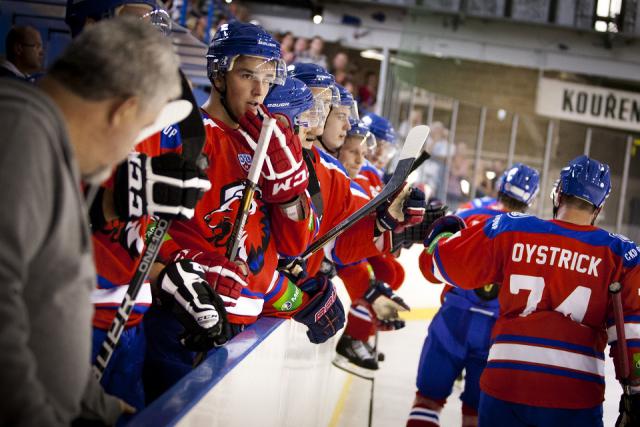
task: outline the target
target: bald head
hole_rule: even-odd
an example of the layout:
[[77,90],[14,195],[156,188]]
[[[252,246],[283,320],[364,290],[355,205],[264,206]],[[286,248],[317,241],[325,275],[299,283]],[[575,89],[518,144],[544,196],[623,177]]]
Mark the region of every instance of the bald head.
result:
[[14,64],[21,72],[28,75],[42,70],[44,59],[44,53],[41,35],[38,30],[30,26],[16,26],[11,28],[7,35],[5,47],[7,60]]

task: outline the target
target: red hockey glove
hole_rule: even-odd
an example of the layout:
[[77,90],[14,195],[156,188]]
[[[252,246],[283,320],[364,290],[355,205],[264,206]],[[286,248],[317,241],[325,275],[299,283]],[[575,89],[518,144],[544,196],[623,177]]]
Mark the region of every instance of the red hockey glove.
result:
[[203,267],[206,280],[209,284],[220,296],[224,303],[225,307],[233,307],[235,306],[243,288],[248,285],[248,266],[244,262],[239,260],[232,262],[222,255],[213,253],[209,253],[193,250],[186,249],[181,251],[175,256],[174,260],[190,259],[199,264]]
[[[302,155],[302,146],[300,140],[289,128],[284,128],[279,122],[275,128],[267,150],[267,155],[262,169],[260,186],[262,190],[262,199],[267,203],[279,204],[291,201],[306,190],[308,182],[308,170]],[[250,111],[239,119],[240,132],[251,148],[255,150],[262,126],[263,117],[270,114],[262,107],[258,107],[258,116]]]
[[395,197],[379,207],[377,211],[378,224],[382,229],[400,232],[406,227],[421,223],[425,214],[426,206],[425,195],[423,191],[417,188],[406,185]]

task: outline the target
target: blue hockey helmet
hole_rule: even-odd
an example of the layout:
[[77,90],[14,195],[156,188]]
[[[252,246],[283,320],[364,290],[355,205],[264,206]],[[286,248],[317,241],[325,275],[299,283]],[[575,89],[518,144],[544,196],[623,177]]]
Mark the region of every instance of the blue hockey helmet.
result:
[[[334,76],[321,66],[311,63],[294,63],[288,67],[288,74],[302,81],[310,88],[326,88],[328,94],[326,97],[329,102],[328,106],[336,106],[340,105],[340,94],[336,86]],[[329,114],[327,110],[325,114]]]
[[374,113],[368,113],[361,118],[364,124],[368,126],[370,130],[376,138],[378,142],[384,141],[392,144],[396,144],[396,133],[390,121],[385,118],[378,115]]
[[350,119],[350,128],[347,132],[347,137],[351,137],[355,136],[363,138],[363,143],[365,143],[369,151],[372,153],[376,146],[376,140],[375,136],[371,132],[369,128],[363,121]]
[[608,165],[600,162],[585,155],[581,155],[570,161],[567,167],[563,168],[560,172],[560,177],[556,193],[570,195],[588,202],[596,208],[602,207],[611,190],[610,169]]
[[[269,76],[265,77],[270,83],[280,85],[284,84],[286,76],[286,65],[280,54],[280,44],[271,34],[258,25],[233,21],[226,24],[221,25],[213,37],[206,55],[208,76],[211,81],[221,74],[232,70],[237,56],[250,56],[264,59],[264,63],[259,68],[269,69]],[[276,67],[272,72],[271,67]]]
[[289,121],[291,126],[313,127],[318,126],[321,119],[322,111],[322,107],[314,97],[311,91],[303,82],[296,78],[292,77],[287,77],[283,85],[273,87],[264,100],[264,104],[271,113],[285,115]]
[[68,0],[66,9],[65,20],[71,31],[73,37],[80,33],[84,27],[87,19],[98,21],[103,19],[126,14],[131,14],[149,22],[166,35],[170,33],[172,25],[171,20],[167,12],[160,8],[156,0]]
[[341,85],[336,83],[335,85],[338,90],[339,95],[340,99],[339,104],[344,107],[349,107],[348,119],[351,126],[352,122],[359,122],[359,116],[357,104],[353,96],[345,87]]
[[515,163],[512,167],[506,170],[502,176],[498,192],[528,205],[532,203],[539,190],[539,184],[540,178],[537,170],[521,163]]

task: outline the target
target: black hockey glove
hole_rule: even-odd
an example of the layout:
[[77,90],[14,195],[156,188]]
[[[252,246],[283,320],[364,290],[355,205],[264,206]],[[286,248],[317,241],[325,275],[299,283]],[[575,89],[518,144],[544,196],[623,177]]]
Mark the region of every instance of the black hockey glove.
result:
[[307,335],[310,342],[318,344],[324,342],[334,335],[344,326],[345,318],[344,308],[340,300],[337,295],[335,285],[322,274],[309,279],[300,285],[301,290],[307,293],[311,298],[301,310],[293,316],[293,319],[304,324],[308,327]]
[[410,308],[401,297],[394,293],[392,289],[386,284],[380,281],[373,280],[372,284],[365,294],[363,299],[369,303],[378,320],[377,323],[379,330],[391,330],[400,329],[405,326],[405,322],[399,318],[399,311],[410,311]]
[[621,397],[619,407],[619,416],[614,427],[623,427],[640,426],[640,394],[622,394]]
[[189,219],[193,217],[196,204],[203,194],[210,189],[211,185],[205,172],[192,160],[188,160],[176,153],[169,153],[154,157],[139,153],[131,153],[125,162],[118,167],[116,174],[114,192],[114,201],[116,214],[122,219],[134,219],[146,215],[154,215],[167,219]]
[[429,228],[434,221],[444,216],[448,208],[439,201],[432,201],[427,206],[423,221],[419,224],[405,228],[402,232],[392,234],[392,244],[391,253],[401,248],[407,248],[416,243],[422,243],[427,236]]
[[191,351],[205,352],[213,348],[225,344],[231,335],[223,301],[205,280],[205,272],[202,266],[190,260],[184,259],[167,265],[158,277],[161,304],[172,311],[183,326],[185,330],[179,337],[181,344]]
[[278,259],[278,263],[277,270],[283,274],[288,278],[294,283],[298,283],[307,277],[306,262],[304,258],[298,257],[283,257]]

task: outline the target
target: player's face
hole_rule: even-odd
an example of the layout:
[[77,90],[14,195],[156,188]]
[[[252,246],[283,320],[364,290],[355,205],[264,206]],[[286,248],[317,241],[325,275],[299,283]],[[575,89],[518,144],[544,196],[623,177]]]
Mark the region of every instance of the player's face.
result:
[[271,62],[266,62],[263,58],[248,56],[240,56],[236,58],[230,71],[226,72],[224,77],[226,84],[226,98],[227,106],[236,118],[242,117],[247,111],[252,111],[255,115],[258,105],[262,104],[268,92],[276,77],[276,70],[275,63]]
[[346,106],[334,106],[328,115],[323,133],[323,142],[330,151],[336,151],[344,144],[347,132],[351,127],[348,120],[350,112],[350,107]]
[[323,135],[325,123],[325,121],[331,109],[331,105],[333,93],[330,88],[314,87],[310,87],[315,99],[322,105],[323,116],[319,122],[318,126],[309,129],[308,134],[314,136],[319,136]]
[[368,160],[370,160],[373,165],[379,169],[383,170],[387,165],[393,156],[395,150],[392,144],[387,141],[381,140],[377,140],[377,144],[375,149],[372,154],[367,156]]
[[352,179],[357,176],[364,162],[367,149],[367,147],[362,136],[357,136],[353,135],[347,137],[344,144],[340,150],[338,156],[338,158],[345,168]]

